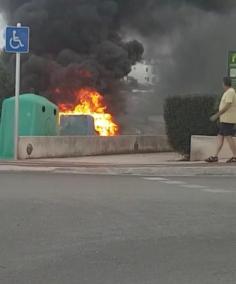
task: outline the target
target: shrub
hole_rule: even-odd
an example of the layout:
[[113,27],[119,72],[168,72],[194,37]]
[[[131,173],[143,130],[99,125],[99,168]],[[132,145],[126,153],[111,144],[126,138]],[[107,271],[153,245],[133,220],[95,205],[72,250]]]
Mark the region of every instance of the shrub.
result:
[[167,98],[165,103],[164,112],[164,116],[166,124],[167,133],[170,143],[174,150],[184,155],[189,155],[190,151],[191,135],[216,135],[217,131],[217,127],[216,123],[210,122],[209,118],[216,110],[216,105],[217,97],[208,95],[188,95],[186,96],[176,96]]

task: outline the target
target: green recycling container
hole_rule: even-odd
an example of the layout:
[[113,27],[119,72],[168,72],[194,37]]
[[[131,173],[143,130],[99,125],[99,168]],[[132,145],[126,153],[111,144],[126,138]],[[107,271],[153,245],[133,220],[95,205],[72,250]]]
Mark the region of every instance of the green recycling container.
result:
[[[44,97],[39,96],[34,94],[22,94],[19,98],[19,136],[54,136],[58,135],[59,126],[58,123],[59,121],[58,116],[59,114],[57,106],[52,103]],[[14,157],[14,123],[15,101],[15,97],[13,97],[4,100],[2,108],[0,127],[0,159],[10,159]]]

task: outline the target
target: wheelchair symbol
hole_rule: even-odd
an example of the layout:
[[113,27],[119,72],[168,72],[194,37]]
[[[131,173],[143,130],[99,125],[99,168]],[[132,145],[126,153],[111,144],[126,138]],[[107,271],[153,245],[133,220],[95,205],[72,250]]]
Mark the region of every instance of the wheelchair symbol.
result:
[[10,43],[9,41],[10,46],[12,49],[16,49],[23,48],[24,46],[24,44],[22,43],[20,38],[16,35],[17,31],[15,29],[13,32],[13,37],[10,38]]

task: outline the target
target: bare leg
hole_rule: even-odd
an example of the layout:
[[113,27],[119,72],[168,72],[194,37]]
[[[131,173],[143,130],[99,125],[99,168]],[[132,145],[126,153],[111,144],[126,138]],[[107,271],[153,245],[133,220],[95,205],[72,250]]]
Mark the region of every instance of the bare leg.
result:
[[223,146],[224,142],[224,136],[220,135],[218,135],[217,138],[217,148],[215,153],[215,157],[219,157],[218,156]]
[[232,136],[227,136],[226,138],[231,150],[233,154],[233,157],[236,157],[236,145],[234,141]]

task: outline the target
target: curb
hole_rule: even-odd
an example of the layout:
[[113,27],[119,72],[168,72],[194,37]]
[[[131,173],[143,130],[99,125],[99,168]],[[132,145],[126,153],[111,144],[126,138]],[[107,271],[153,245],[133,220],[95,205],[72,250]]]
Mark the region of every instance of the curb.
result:
[[186,167],[180,166],[179,167],[165,166],[133,167],[123,167],[105,166],[83,167],[47,167],[39,166],[35,167],[15,165],[0,165],[0,173],[19,173],[23,172],[36,173],[69,174],[88,175],[112,175],[141,176],[189,176],[212,175],[219,175],[236,176],[236,167],[232,166],[219,167],[215,166],[190,166]]

